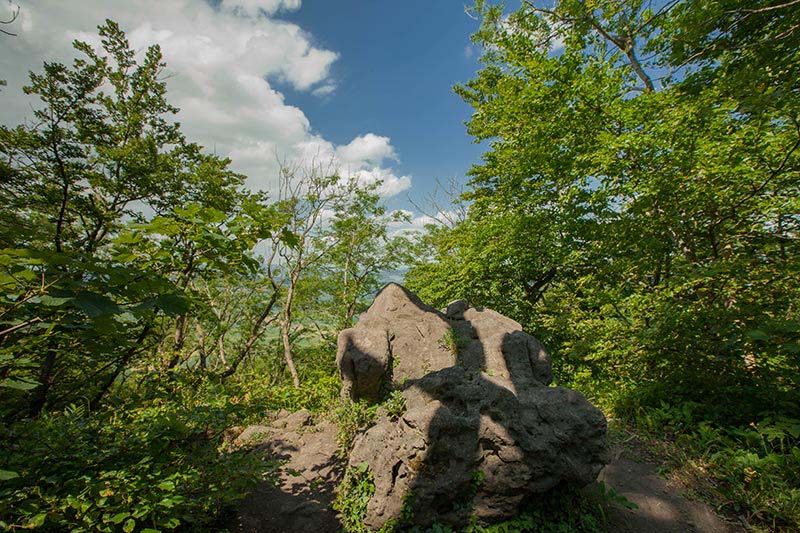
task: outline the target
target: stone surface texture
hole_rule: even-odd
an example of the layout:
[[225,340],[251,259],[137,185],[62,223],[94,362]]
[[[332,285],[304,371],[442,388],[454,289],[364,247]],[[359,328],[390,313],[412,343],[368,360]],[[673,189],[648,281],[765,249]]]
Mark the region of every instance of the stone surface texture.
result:
[[252,452],[266,460],[282,462],[276,479],[263,482],[239,504],[234,515],[226,525],[227,529],[235,533],[258,533],[262,532],[283,533],[335,533],[342,527],[331,507],[335,488],[340,481],[344,465],[339,456],[336,438],[338,427],[330,421],[324,420],[313,425],[310,412],[302,410],[294,413],[279,412],[268,425],[248,426],[233,441],[234,446],[252,448]]
[[514,517],[522,502],[566,482],[580,486],[593,482],[604,465],[606,421],[603,414],[576,391],[552,386],[549,356],[541,344],[512,320],[492,310],[470,307],[465,301],[452,302],[442,312],[429,307],[411,292],[396,284],[389,284],[378,294],[369,310],[360,316],[357,326],[340,332],[337,359],[343,382],[342,397],[375,402],[392,389],[401,389],[407,407],[404,413],[394,420],[385,415],[356,438],[349,463],[353,467],[367,461],[376,489],[368,504],[366,526],[375,530],[402,516],[404,506],[411,508],[414,524],[438,522],[461,528],[473,517],[485,524]]

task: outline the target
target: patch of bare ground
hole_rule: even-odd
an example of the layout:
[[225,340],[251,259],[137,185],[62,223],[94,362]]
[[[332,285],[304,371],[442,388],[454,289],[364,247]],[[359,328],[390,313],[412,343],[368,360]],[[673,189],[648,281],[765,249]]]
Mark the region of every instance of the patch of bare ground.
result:
[[[637,506],[636,510],[613,504],[608,505],[608,531],[618,532],[667,533],[689,532],[706,533],[738,533],[746,530],[741,523],[734,522],[717,514],[712,506],[697,497],[705,494],[708,499],[712,499],[707,486],[712,481],[704,477],[700,471],[687,465],[664,468],[674,454],[669,454],[670,443],[643,440],[626,429],[611,424],[609,439],[610,461],[597,479]],[[665,478],[662,473],[669,471]]]

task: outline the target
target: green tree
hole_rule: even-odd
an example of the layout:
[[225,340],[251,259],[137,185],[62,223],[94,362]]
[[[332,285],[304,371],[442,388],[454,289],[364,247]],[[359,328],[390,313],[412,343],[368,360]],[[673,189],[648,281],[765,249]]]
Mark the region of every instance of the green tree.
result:
[[[169,117],[178,111],[165,100],[165,85],[159,76],[164,66],[157,46],[150,47],[139,61],[117,24],[110,21],[99,27],[103,54],[80,42],[73,43],[80,56],[71,66],[45,62],[43,74],[32,73],[27,92],[41,99],[32,125],[0,129],[0,149],[4,155],[0,225],[3,300],[1,306],[0,366],[6,388],[31,389],[28,412],[37,416],[47,403],[60,404],[88,396],[94,406],[133,359],[147,352],[155,333],[174,317],[180,325],[188,309],[187,289],[190,278],[222,255],[223,238],[209,243],[207,229],[222,231],[226,214],[242,199],[238,190],[243,177],[228,170],[228,161],[202,154],[198,146],[188,143]],[[148,255],[142,230],[171,238],[153,243],[160,253]],[[192,205],[203,205],[205,219],[188,221]],[[155,218],[147,222],[144,212],[155,213]],[[161,231],[170,226],[174,233]]]
[[379,197],[374,191],[379,184],[356,188],[335,203],[332,217],[315,239],[314,248],[324,252],[316,273],[322,290],[319,300],[328,304],[326,309],[317,305],[316,313],[331,315],[335,332],[352,326],[355,315],[364,308],[367,298],[381,287],[381,274],[408,263],[409,257],[409,240],[400,235],[391,235],[389,229],[391,224],[407,221],[407,217],[401,212],[387,212]]
[[483,71],[455,91],[475,109],[467,129],[478,140],[490,143],[481,163],[471,169],[470,217],[453,231],[439,229],[432,234],[433,260],[418,265],[408,276],[412,285],[438,304],[463,296],[512,314],[551,345],[560,379],[599,383],[606,400],[616,404],[680,398],[713,404],[715,411],[744,417],[790,400],[800,381],[795,301],[798,295],[797,242],[799,164],[796,84],[784,75],[797,67],[794,16],[778,3],[706,2],[704,25],[698,25],[693,2],[668,2],[656,11],[648,2],[600,0],[590,2],[561,1],[551,10],[528,3],[507,16],[500,7],[479,1],[475,8],[484,21],[474,40],[484,46]]

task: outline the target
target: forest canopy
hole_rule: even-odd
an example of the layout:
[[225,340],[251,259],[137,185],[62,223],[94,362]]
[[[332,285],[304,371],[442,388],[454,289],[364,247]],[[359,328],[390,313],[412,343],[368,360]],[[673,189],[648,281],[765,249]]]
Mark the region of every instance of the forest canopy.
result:
[[434,229],[429,238],[431,260],[418,265],[407,275],[411,287],[440,305],[459,296],[505,312],[545,339],[565,381],[585,381],[608,405],[658,405],[662,401],[694,401],[718,416],[745,420],[765,410],[796,406],[798,384],[798,199],[800,143],[797,10],[761,2],[670,2],[660,5],[637,1],[560,2],[551,11],[530,3],[506,17],[500,7],[481,2],[475,6],[484,23],[473,39],[484,47],[484,68],[475,79],[455,89],[475,110],[467,128],[476,139],[490,144],[482,162],[470,171],[469,216],[452,229]]

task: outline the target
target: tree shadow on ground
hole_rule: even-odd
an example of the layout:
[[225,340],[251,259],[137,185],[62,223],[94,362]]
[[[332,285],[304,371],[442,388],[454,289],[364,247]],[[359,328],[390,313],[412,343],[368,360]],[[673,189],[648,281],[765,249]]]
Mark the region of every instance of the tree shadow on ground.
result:
[[304,433],[301,442],[294,438],[286,439],[275,437],[265,442],[255,450],[268,460],[284,460],[278,480],[268,480],[259,484],[254,491],[247,495],[227,521],[228,528],[233,532],[244,533],[268,532],[283,533],[307,532],[312,533],[334,533],[341,530],[341,524],[331,508],[336,488],[342,477],[345,462],[336,454],[335,433],[332,425],[324,426],[318,435],[313,428]]

